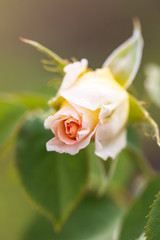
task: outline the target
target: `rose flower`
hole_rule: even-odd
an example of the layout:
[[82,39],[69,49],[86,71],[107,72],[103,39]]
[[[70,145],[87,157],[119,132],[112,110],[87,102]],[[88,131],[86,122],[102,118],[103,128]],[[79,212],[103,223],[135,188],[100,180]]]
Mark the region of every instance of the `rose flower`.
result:
[[126,90],[133,80],[139,67],[141,59],[143,44],[139,23],[135,21],[135,27],[132,37],[113,52],[103,65],[103,67],[94,71],[87,68],[88,64],[87,60],[83,59],[79,62],[74,62],[65,66],[63,70],[65,74],[61,85],[56,97],[50,100],[50,104],[52,107],[59,106],[59,110],[53,116],[49,116],[45,121],[45,128],[51,129],[55,136],[47,142],[47,151],[56,151],[60,153],[68,153],[73,155],[79,152],[79,150],[86,147],[90,142],[92,138],[95,142],[95,154],[105,160],[109,157],[115,158],[115,156],[126,146],[126,129],[125,129],[128,118],[130,105],[129,104],[129,95]]
[[51,129],[56,136],[47,143],[47,151],[56,151],[61,153],[65,152],[73,155],[79,152],[79,150],[86,147],[90,142],[93,137],[95,140],[95,154],[104,159],[110,156],[114,158],[119,151],[126,145],[126,135],[124,127],[127,121],[129,108],[128,94],[116,81],[108,68],[98,69],[95,71],[90,71],[86,72],[87,68],[87,60],[82,58],[81,62],[75,62],[64,67],[65,76],[56,98],[55,98],[50,101],[52,105],[57,99],[61,97],[61,101],[60,110],[53,116],[49,116],[45,121],[45,127]]

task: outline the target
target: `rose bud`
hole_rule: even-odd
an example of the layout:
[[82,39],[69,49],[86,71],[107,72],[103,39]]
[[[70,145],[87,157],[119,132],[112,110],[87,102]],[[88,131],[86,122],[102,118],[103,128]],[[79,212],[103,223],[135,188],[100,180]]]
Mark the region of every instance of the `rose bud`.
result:
[[85,72],[87,69],[87,60],[82,58],[81,62],[77,62],[67,65],[64,70],[66,74],[56,98],[50,101],[52,105],[60,97],[62,98],[61,102],[60,109],[54,116],[49,116],[45,121],[45,127],[51,129],[56,136],[47,143],[47,151],[56,151],[61,153],[65,152],[73,155],[79,152],[79,150],[87,146],[94,135],[95,139],[95,153],[102,158],[105,159],[110,156],[114,158],[119,151],[126,145],[126,135],[124,127],[127,121],[129,109],[128,93],[116,81],[108,68],[100,69],[93,71]]
[[87,68],[88,63],[86,59],[66,65],[63,70],[65,74],[61,85],[56,97],[50,100],[50,104],[52,107],[59,106],[59,109],[54,116],[49,116],[45,121],[45,128],[51,129],[55,137],[47,142],[47,151],[56,151],[60,153],[64,153],[74,154],[78,153],[80,149],[85,148],[90,143],[91,139],[95,139],[95,154],[105,160],[109,157],[115,158],[115,157],[126,145],[126,127],[129,111],[129,95],[126,90],[133,80],[138,69],[140,63],[143,45],[140,29],[138,22],[135,22],[135,28],[132,37],[114,51],[104,63],[103,68],[93,71]]

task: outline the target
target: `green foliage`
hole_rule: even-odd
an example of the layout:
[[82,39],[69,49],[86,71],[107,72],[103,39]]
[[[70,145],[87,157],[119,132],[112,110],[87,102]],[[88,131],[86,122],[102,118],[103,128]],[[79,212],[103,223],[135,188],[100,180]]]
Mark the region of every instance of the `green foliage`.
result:
[[123,194],[126,187],[127,187],[126,184],[128,184],[132,177],[133,177],[134,167],[132,152],[128,152],[130,151],[127,149],[123,149],[125,150],[121,151],[113,162],[109,173],[109,181],[107,186],[107,190],[118,194],[116,195],[118,195],[122,192]]
[[152,64],[151,64],[147,66],[146,69],[145,74],[146,72],[146,77],[145,86],[148,93],[152,101],[160,108],[160,67],[156,65]]
[[98,198],[92,195],[86,197],[77,208],[73,211],[68,220],[64,225],[60,232],[56,234],[53,230],[52,226],[43,218],[36,218],[27,231],[22,239],[23,240],[36,240],[34,239],[43,240],[83,240],[111,240],[113,232],[115,228],[122,213],[120,209],[113,203],[108,199],[104,198]]
[[100,195],[106,192],[111,195],[118,204],[124,205],[129,204],[129,198],[131,201],[131,196],[133,195],[133,191],[139,192],[141,186],[135,189],[132,189],[132,194],[130,191],[130,186],[135,177],[135,174],[142,173],[144,179],[150,179],[153,175],[152,171],[148,163],[144,157],[140,150],[140,144],[138,140],[138,136],[130,126],[128,129],[127,146],[124,150],[119,153],[115,159],[109,159],[106,161],[101,160],[94,154],[94,150],[93,143],[90,144],[88,148],[89,152],[90,160],[90,185],[91,189],[95,191]]
[[160,192],[159,192],[151,207],[151,208],[148,218],[148,224],[147,222],[145,237],[146,235],[146,240],[159,240],[160,238],[160,226],[159,228],[160,224]]
[[144,177],[148,177],[148,171],[146,174],[145,168],[143,171],[143,164],[141,168],[141,164],[142,160],[138,153],[127,147],[127,148],[121,151],[118,155],[113,161],[108,175],[108,181],[106,186],[106,190],[108,194],[110,194],[117,204],[121,205],[126,208],[127,208],[129,204],[132,200],[133,195],[140,191],[141,185],[135,188],[133,182],[138,173],[142,172],[144,176]]
[[[42,60],[42,63],[46,64],[44,66],[44,68],[47,70],[51,71],[51,68],[53,72],[59,72],[59,71],[63,73],[63,68],[69,63],[68,61],[63,59],[53,52],[40,44],[34,41],[22,38],[21,39],[22,41],[36,48],[36,49],[44,54],[49,57],[52,61],[51,63],[49,60],[49,62],[46,60]],[[49,65],[51,64],[52,66],[52,63],[56,66],[59,68],[52,67],[48,67],[47,65],[49,64]]]
[[88,147],[89,166],[90,169],[89,174],[89,186],[92,191],[95,191],[100,195],[104,193],[108,179],[106,172],[106,171],[105,167],[103,163],[104,161],[95,155],[94,150],[94,144],[92,141]]
[[27,110],[26,107],[21,104],[12,102],[10,101],[0,99],[0,147],[1,147],[7,142],[9,138],[13,137],[17,131],[19,127],[19,125],[23,117]]
[[41,108],[47,108],[47,102],[49,99],[48,95],[46,94],[39,93],[27,92],[18,92],[16,93],[10,93],[0,94],[0,99],[2,99],[8,101],[10,103],[20,104],[27,108],[29,111],[34,109]]
[[143,40],[141,34],[141,29],[139,21],[136,18],[134,21],[134,29],[133,36],[124,43],[113,52],[105,62],[103,66],[104,67],[109,67],[115,78],[119,83],[121,85],[124,87],[128,87],[132,82],[138,70],[141,60],[142,51],[143,47]]
[[152,204],[154,197],[154,196],[160,189],[160,176],[158,176],[150,181],[147,185],[143,193],[137,198],[128,211],[125,216],[122,222],[122,224],[118,240],[134,240],[140,236],[144,231],[144,228],[147,222],[147,218],[146,217],[148,214],[150,205]]
[[136,123],[141,124],[141,125],[143,129],[145,134],[154,138],[157,140],[157,143],[160,147],[159,129],[157,124],[151,117],[147,111],[143,108],[141,103],[132,96],[130,94],[129,98],[130,104],[130,108],[129,117],[128,119],[129,123]]
[[38,93],[18,93],[2,94],[1,92],[0,97],[0,110],[1,108],[0,115],[0,148],[5,147],[5,144],[9,141],[14,137],[15,137],[19,129],[23,123],[29,112],[34,110],[41,109],[47,109],[48,107],[47,103],[48,99],[47,95]]
[[[36,216],[34,220],[25,233],[22,240],[68,240],[113,240],[118,233],[118,240],[127,240],[144,239],[144,228],[147,221],[146,216],[149,211],[149,207],[153,201],[154,196],[160,189],[160,176],[148,181],[146,188],[142,194],[135,200],[123,218],[122,225],[119,224],[123,214],[119,206],[127,207],[139,191],[139,187],[147,179],[152,177],[152,173],[149,168],[139,148],[139,144],[133,130],[129,130],[127,147],[119,153],[115,160],[111,159],[105,162],[100,159],[94,154],[93,146],[92,142],[87,148],[80,151],[77,155],[73,156],[66,154],[60,154],[56,152],[47,152],[45,145],[47,141],[54,137],[52,131],[44,129],[43,123],[41,119],[32,115],[37,116],[41,111],[41,118],[43,118],[44,110],[48,110],[47,103],[50,97],[50,93],[44,93],[1,94],[0,103],[1,112],[0,115],[0,129],[1,133],[0,140],[0,145],[4,145],[13,136],[15,136],[19,131],[16,148],[16,164],[22,187],[30,201],[42,216]],[[135,20],[133,36],[116,50],[113,53],[104,64],[104,67],[109,67],[115,78],[121,86],[126,88],[130,85],[136,74],[140,63],[143,46],[143,41],[139,22]],[[129,123],[141,123],[146,134],[156,138],[158,145],[160,145],[159,130],[157,125],[148,113],[136,99],[129,95],[130,110],[128,120]],[[22,41],[36,48],[41,52],[48,56],[49,60],[43,59],[44,68],[49,71],[64,74],[64,68],[69,62],[63,59],[48,49],[36,42],[22,38]],[[157,239],[160,234],[160,230],[156,226],[160,223],[159,208],[160,194],[154,202],[149,217],[146,233],[148,240]],[[148,91],[158,106],[159,94],[159,87],[151,86]],[[58,77],[57,79],[48,83],[51,87],[54,83],[54,89],[50,87],[51,93],[51,97],[55,97],[55,84],[59,83]],[[52,110],[58,108],[63,100],[61,96],[52,106],[52,100],[50,102]],[[140,180],[137,187],[134,186],[139,176]],[[25,118],[29,116],[29,120],[24,123]],[[156,76],[158,85],[159,72]],[[114,203],[107,197],[110,196]],[[46,116],[49,113],[45,111]],[[120,227],[119,232],[116,230]]]
[[136,129],[131,126],[128,126],[127,131],[127,145],[128,157],[132,163],[134,163],[142,174],[143,174],[145,178],[149,178],[150,179],[154,174],[152,169],[151,166],[148,161],[144,156],[142,151],[141,150],[141,145],[140,140],[137,133]]
[[140,141],[138,137],[137,131],[132,127],[134,126],[129,125],[127,128],[127,144],[129,147],[130,148],[136,151],[140,151]]
[[8,162],[4,164],[4,162],[0,161],[0,239],[3,240],[21,240],[21,236],[30,222],[33,218],[35,214],[33,210],[22,193],[19,182],[17,178],[15,170],[13,161]]
[[75,156],[71,156],[67,154],[61,154],[54,152],[47,152],[45,146],[46,142],[54,135],[49,131],[44,129],[43,122],[37,118],[34,118],[27,122],[19,134],[17,145],[17,164],[18,170],[22,183],[32,200],[37,206],[40,211],[52,221],[56,229],[58,229],[82,197],[86,189],[88,182],[88,162],[86,154],[86,150],[80,151],[80,153]]
[[106,185],[107,186],[106,191],[114,197],[115,201],[119,204],[121,204],[126,207],[128,206],[134,194],[137,194],[140,190],[142,186],[141,184],[137,187],[132,187],[134,186],[133,182],[136,176],[137,176],[142,173],[142,182],[146,180],[151,178],[153,175],[152,171],[148,163],[141,152],[139,142],[136,134],[130,126],[128,129],[127,146],[126,148],[122,150],[112,162],[110,169],[107,175],[107,179],[108,181]]

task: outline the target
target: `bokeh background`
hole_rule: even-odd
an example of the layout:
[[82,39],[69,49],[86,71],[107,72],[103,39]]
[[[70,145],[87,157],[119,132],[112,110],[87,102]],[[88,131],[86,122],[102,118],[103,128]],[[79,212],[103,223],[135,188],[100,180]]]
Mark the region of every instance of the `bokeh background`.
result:
[[[126,0],[44,0],[16,0],[12,1],[6,0],[0,0],[0,92],[17,91],[37,91],[47,84],[47,82],[53,78],[53,74],[43,70],[39,59],[43,56],[30,47],[20,42],[19,37],[29,38],[39,42],[51,49],[64,58],[76,57],[78,60],[85,56],[89,61],[89,66],[93,68],[100,67],[109,54],[118,46],[132,35],[132,19],[137,16],[140,20],[142,25],[142,31],[145,43],[143,58],[140,70],[134,82],[134,87],[131,89],[140,100],[145,99],[150,102],[144,90],[144,68],[149,62],[154,62],[160,65],[160,1],[156,0],[136,0],[132,1]],[[13,155],[12,154],[5,160],[0,162],[0,240],[20,240],[22,235],[33,216],[34,212],[22,193],[20,184],[14,169]],[[160,151],[156,145],[152,140],[142,138],[142,146],[145,154],[156,170],[160,169]],[[149,102],[148,107],[155,120],[160,124],[160,114],[158,108]]]

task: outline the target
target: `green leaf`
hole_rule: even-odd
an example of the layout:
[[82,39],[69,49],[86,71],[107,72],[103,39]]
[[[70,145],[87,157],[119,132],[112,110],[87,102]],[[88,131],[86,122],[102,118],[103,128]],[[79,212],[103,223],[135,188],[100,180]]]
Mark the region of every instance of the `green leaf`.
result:
[[160,108],[160,68],[159,66],[154,64],[151,64],[147,66],[145,70],[146,77],[145,84],[146,89],[152,101]]
[[52,227],[45,219],[41,218],[36,218],[24,235],[23,240],[36,240],[34,239],[43,240],[101,240],[111,240],[111,237],[121,215],[121,210],[114,204],[109,200],[105,198],[97,198],[93,196],[87,196],[81,203],[74,211],[59,233],[54,233]]
[[121,151],[113,162],[110,172],[110,176],[107,188],[111,185],[112,191],[113,191],[118,188],[120,188],[121,191],[125,186],[125,184],[129,182],[127,181],[130,179],[133,168],[132,157],[131,159],[130,153],[128,149],[125,149]]
[[14,137],[15,137],[24,120],[27,115],[27,112],[38,109],[45,109],[49,108],[48,103],[49,98],[46,94],[36,93],[23,92],[19,93],[1,93],[0,96],[0,110],[1,108],[0,115],[0,133],[1,131],[0,140],[0,148],[6,148],[6,144]]
[[143,108],[141,103],[132,96],[130,94],[129,99],[130,105],[130,109],[128,121],[130,123],[134,123],[136,122],[142,126],[144,133],[148,136],[150,136],[156,139],[157,140],[157,144],[160,146],[159,128],[158,127],[157,123],[153,120],[147,111]]
[[49,97],[45,94],[29,92],[19,92],[15,93],[1,93],[0,95],[0,99],[3,99],[11,103],[19,104],[24,105],[24,107],[28,109],[28,110],[32,110],[38,108],[47,108],[48,106]]
[[43,67],[46,71],[53,72],[55,73],[59,71],[59,68],[57,67],[51,67],[47,65],[44,65]]
[[127,143],[129,147],[135,151],[140,151],[140,140],[137,133],[133,127],[132,124],[130,127],[130,124],[127,128]]
[[[95,191],[99,194],[97,195],[102,195],[104,193],[106,186],[108,180],[105,168],[103,163],[104,161],[95,155],[94,150],[94,144],[95,143],[91,142],[88,147],[87,149],[88,153],[88,156],[90,160],[89,163],[90,171],[89,178],[89,186],[92,191]],[[106,161],[109,162],[109,161],[110,160]]]
[[[5,162],[0,161],[0,216],[0,239],[7,240],[11,239],[14,240],[18,240],[22,239],[20,237],[28,225],[35,215],[35,213],[24,197],[21,191],[20,190],[20,185],[18,180],[16,174],[14,163],[13,161],[8,161],[4,163]],[[13,153],[12,156],[13,158]]]
[[61,154],[54,152],[46,152],[46,142],[54,136],[52,132],[44,129],[43,122],[37,118],[29,120],[20,132],[17,143],[17,166],[21,181],[25,189],[32,201],[39,211],[51,220],[54,225],[55,229],[60,228],[61,224],[66,220],[72,210],[73,210],[84,194],[88,183],[88,160],[86,154],[86,150],[80,151],[80,153],[74,156],[67,154]]
[[9,101],[0,99],[0,138],[0,147],[1,147],[7,142],[9,138],[13,137],[19,128],[21,122],[27,110],[22,104],[14,103],[13,103]]
[[130,159],[138,168],[143,174],[145,177],[150,179],[150,178],[154,176],[154,173],[150,164],[143,154],[141,148],[140,140],[134,128],[131,127],[133,126],[129,126],[127,129],[127,150],[128,150],[130,155]]
[[[68,60],[65,60],[60,57],[56,54],[47,48],[43,46],[37,42],[27,39],[21,38],[21,42],[22,40],[23,42],[28,44],[34,47],[41,52],[47,56],[51,59],[52,59],[54,64],[57,66],[58,66],[60,72],[61,71],[63,73],[64,73],[63,70],[64,67],[69,63]],[[45,63],[46,65],[46,60]]]
[[103,67],[108,67],[110,68],[113,75],[118,82],[118,83],[124,87],[129,87],[135,77],[139,67],[141,60],[142,53],[143,47],[143,40],[141,34],[141,29],[139,21],[136,18],[134,21],[134,29],[132,37],[125,42],[120,46],[109,56],[105,62],[104,61]]
[[160,224],[160,192],[159,192],[151,207],[151,208],[148,218],[148,222],[146,228],[145,237],[146,235],[146,240],[159,240],[160,238],[160,226],[159,228]]
[[132,180],[134,175],[135,167],[133,160],[133,153],[128,150],[129,149],[123,149],[114,160],[112,163],[108,176],[108,181],[106,189],[107,193],[111,195],[117,203],[123,206],[127,204],[128,204],[129,198],[128,200],[129,193],[128,186],[131,181]]
[[[127,144],[126,148],[121,151],[113,161],[108,175],[108,179],[107,190],[116,196],[117,194],[117,200],[119,201],[121,197],[125,197],[125,192],[127,196],[128,186],[129,184],[135,176],[135,169],[137,173],[137,170],[141,171],[144,175],[146,177],[153,175],[149,172],[151,171],[144,158],[140,150],[139,141],[136,134],[135,133],[131,127],[130,125],[127,130]],[[128,202],[128,197],[127,200]]]
[[152,204],[155,195],[160,189],[160,176],[158,176],[151,180],[147,185],[143,193],[137,198],[128,211],[125,216],[122,222],[121,227],[121,228],[118,240],[134,240],[136,239],[144,232],[144,228],[147,222],[147,218],[146,217],[148,214],[150,205]]

